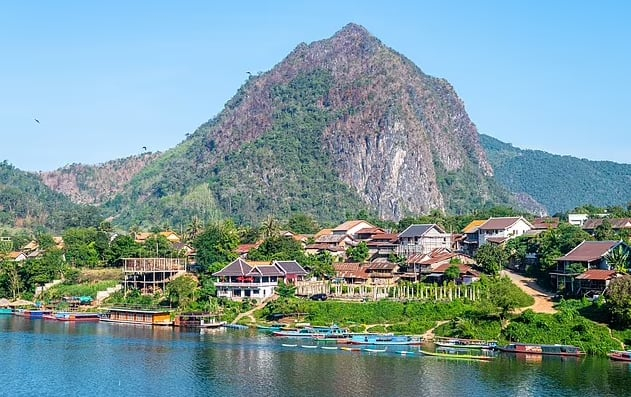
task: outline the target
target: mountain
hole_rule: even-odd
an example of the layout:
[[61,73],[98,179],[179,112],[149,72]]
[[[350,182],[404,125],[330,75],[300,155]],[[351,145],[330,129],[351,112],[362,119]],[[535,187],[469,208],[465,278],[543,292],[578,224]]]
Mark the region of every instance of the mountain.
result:
[[523,150],[486,135],[481,135],[481,141],[495,172],[496,179],[511,192],[529,195],[544,206],[549,213],[565,212],[586,204],[604,207],[614,205],[627,205],[631,200],[631,164],[621,164],[608,161],[592,161],[569,156],[562,156],[536,150]]
[[117,194],[122,193],[133,177],[149,163],[159,157],[162,153],[147,153],[109,161],[103,164],[95,165],[72,164],[53,171],[39,173],[43,183],[51,189],[62,193],[76,203],[81,204],[87,204],[100,205],[114,198]]
[[41,225],[52,231],[61,231],[69,227],[84,226],[93,226],[103,219],[103,215],[100,210],[92,206],[85,206],[73,203],[64,195],[49,188],[42,183],[39,175],[19,170],[5,161],[0,163],[0,227],[7,228],[34,228]]
[[183,142],[150,163],[133,177],[123,191],[104,207],[118,216],[117,221],[123,224],[165,221],[186,222],[202,210],[204,217],[230,216],[244,222],[257,223],[269,213],[282,219],[298,212],[308,212],[325,222],[337,222],[365,208],[382,218],[396,220],[408,214],[424,213],[433,209],[463,212],[491,203],[510,203],[512,198],[493,179],[493,170],[479,141],[478,133],[453,88],[446,80],[426,75],[409,60],[386,46],[360,26],[349,24],[329,39],[300,45],[270,71],[249,78],[215,118],[203,124]]

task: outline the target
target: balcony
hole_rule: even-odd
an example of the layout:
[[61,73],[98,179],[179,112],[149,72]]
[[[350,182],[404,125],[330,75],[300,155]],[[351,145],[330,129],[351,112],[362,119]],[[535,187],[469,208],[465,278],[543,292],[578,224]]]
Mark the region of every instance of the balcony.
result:
[[255,288],[272,287],[276,287],[279,283],[275,281],[273,282],[262,282],[258,283],[254,282],[215,282],[215,286],[218,287],[245,288]]

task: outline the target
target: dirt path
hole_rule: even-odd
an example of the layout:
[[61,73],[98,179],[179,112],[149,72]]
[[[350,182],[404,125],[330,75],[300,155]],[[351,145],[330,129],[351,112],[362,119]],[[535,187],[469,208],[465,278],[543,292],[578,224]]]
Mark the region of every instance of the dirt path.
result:
[[552,314],[558,312],[553,306],[552,298],[554,294],[546,291],[537,285],[534,279],[523,276],[506,269],[501,272],[501,274],[509,277],[513,283],[520,287],[523,291],[534,298],[535,303],[531,306],[522,310],[530,309],[534,312],[539,313],[548,313]]
[[230,323],[233,324],[237,324],[241,319],[245,317],[249,318],[251,323],[256,323],[256,319],[254,318],[253,314],[255,311],[263,309],[267,304],[267,303],[276,299],[277,299],[277,295],[273,295],[271,298],[264,300],[259,304],[255,307],[247,312],[241,313]]
[[422,336],[423,340],[426,341],[433,340],[435,336],[434,331],[435,329],[444,324],[449,322],[449,320],[442,320],[437,322],[436,326],[426,331]]

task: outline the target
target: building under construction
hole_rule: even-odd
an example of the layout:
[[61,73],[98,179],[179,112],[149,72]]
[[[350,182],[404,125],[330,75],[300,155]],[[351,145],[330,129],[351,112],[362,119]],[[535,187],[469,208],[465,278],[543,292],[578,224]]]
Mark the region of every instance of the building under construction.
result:
[[164,292],[168,282],[186,272],[186,259],[180,258],[123,258],[123,265],[124,279],[123,286],[125,294],[128,290],[138,289],[143,293],[152,294],[159,292]]

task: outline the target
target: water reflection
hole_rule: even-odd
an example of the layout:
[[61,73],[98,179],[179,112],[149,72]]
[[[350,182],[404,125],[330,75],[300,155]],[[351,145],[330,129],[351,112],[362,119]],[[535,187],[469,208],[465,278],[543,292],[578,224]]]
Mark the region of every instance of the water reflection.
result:
[[433,357],[409,356],[387,353],[372,354],[327,350],[283,347],[285,341],[253,331],[217,330],[198,332],[167,328],[105,323],[68,323],[0,316],[0,348],[3,354],[3,391],[11,395],[89,395],[108,396],[181,395],[204,396],[210,395],[313,396],[545,396],[603,395],[608,396],[631,395],[631,378],[628,363],[612,363],[605,359],[563,359],[559,357],[531,357],[515,355],[502,355],[493,362],[451,361]]

